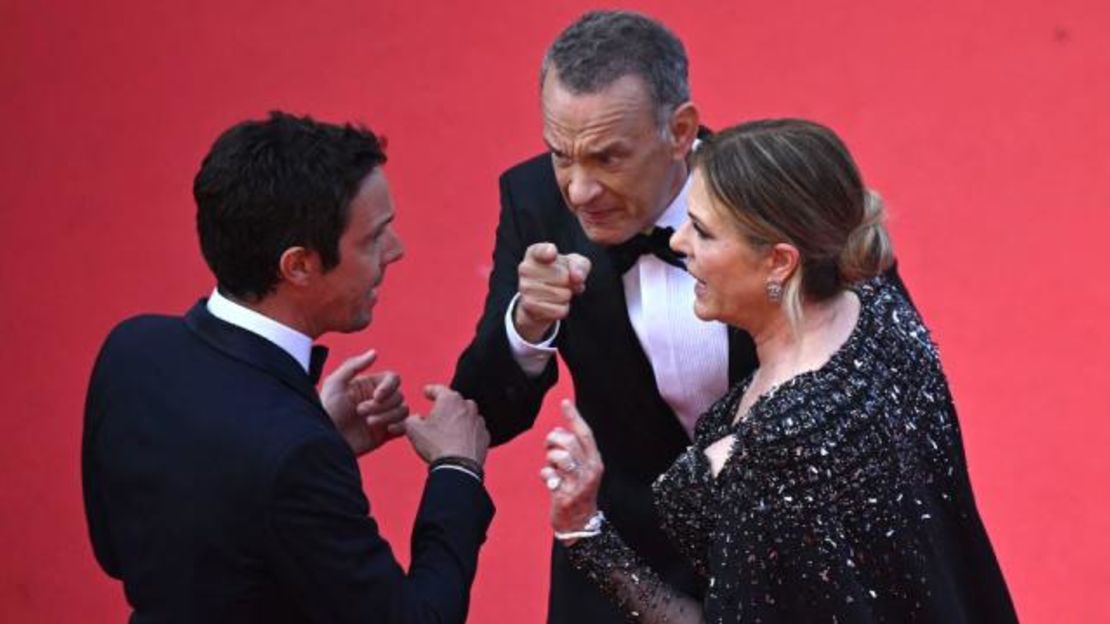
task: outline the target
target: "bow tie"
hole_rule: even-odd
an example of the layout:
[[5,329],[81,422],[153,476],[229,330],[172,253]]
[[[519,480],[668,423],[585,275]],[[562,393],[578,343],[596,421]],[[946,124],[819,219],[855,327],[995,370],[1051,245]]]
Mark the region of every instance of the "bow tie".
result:
[[650,234],[639,233],[627,241],[608,248],[608,252],[618,273],[622,275],[630,269],[642,255],[652,254],[668,264],[676,267],[685,270],[684,255],[671,249],[669,241],[674,232],[672,227],[655,227]]
[[318,384],[328,355],[328,348],[320,345],[314,345],[311,350],[310,360],[308,374],[314,386]]

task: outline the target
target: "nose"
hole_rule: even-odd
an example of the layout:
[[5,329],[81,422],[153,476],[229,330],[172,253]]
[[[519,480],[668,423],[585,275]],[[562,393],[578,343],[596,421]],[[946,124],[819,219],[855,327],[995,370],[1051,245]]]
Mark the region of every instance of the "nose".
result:
[[669,246],[675,251],[690,257],[690,252],[688,243],[689,239],[689,232],[692,227],[689,220],[686,220],[671,237],[669,241]]
[[583,206],[587,205],[600,195],[602,191],[601,185],[586,171],[580,167],[576,167],[571,172],[569,182],[567,188],[567,196],[569,203],[573,206]]
[[386,235],[390,238],[387,241],[385,257],[385,261],[387,264],[395,262],[403,258],[405,250],[402,242],[399,236],[390,228]]

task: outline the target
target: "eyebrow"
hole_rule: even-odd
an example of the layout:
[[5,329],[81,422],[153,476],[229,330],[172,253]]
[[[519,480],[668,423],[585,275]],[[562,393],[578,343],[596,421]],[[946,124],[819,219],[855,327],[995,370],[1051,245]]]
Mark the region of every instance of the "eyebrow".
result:
[[363,240],[369,240],[376,237],[390,224],[395,220],[395,213],[391,213],[390,216],[374,226],[370,232],[366,236]]
[[699,226],[704,227],[704,223],[702,219],[697,216],[693,211],[688,208],[687,211],[687,217],[692,221],[699,225]]
[[550,142],[546,136],[544,136],[543,139],[544,144],[547,146],[548,150],[554,153],[558,154],[562,154],[563,152],[557,148]]
[[[626,153],[630,151],[625,141],[617,139],[604,144],[599,147],[589,149],[586,153],[587,157],[595,158],[602,155],[617,153]],[[543,140],[549,151],[557,155],[565,155],[567,153],[556,147],[544,136]]]
[[627,142],[621,139],[616,139],[602,145],[589,151],[592,154],[597,154],[609,152],[613,152],[628,151],[628,147]]

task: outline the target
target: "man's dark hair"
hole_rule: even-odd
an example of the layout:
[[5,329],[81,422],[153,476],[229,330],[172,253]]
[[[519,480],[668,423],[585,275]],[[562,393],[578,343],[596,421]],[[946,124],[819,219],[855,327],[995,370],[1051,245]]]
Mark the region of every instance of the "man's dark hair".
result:
[[585,14],[565,29],[550,46],[544,57],[540,78],[541,88],[549,70],[553,68],[557,71],[559,83],[574,93],[585,94],[596,93],[626,75],[636,75],[646,83],[661,124],[678,105],[689,100],[688,61],[682,42],[662,24],[644,15],[628,11],[594,11]]
[[197,227],[203,256],[216,278],[221,292],[252,302],[270,293],[279,281],[279,260],[284,250],[297,245],[318,253],[326,271],[339,263],[339,239],[347,227],[350,203],[365,177],[386,161],[382,142],[368,129],[349,124],[335,125],[273,111],[268,119],[241,122],[224,132],[214,143],[194,180],[194,195],[197,206]]

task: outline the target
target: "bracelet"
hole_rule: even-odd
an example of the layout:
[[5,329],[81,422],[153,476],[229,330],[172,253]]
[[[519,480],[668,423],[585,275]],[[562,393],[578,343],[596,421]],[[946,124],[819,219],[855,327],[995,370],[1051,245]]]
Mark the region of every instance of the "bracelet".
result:
[[429,472],[441,466],[453,466],[464,469],[472,473],[482,482],[484,482],[484,471],[480,463],[475,460],[468,457],[453,455],[447,455],[438,458],[429,464]]
[[601,534],[605,521],[605,516],[601,510],[597,510],[590,516],[582,529],[578,531],[564,532],[554,531],[554,537],[561,541],[573,540],[585,538],[595,537]]

